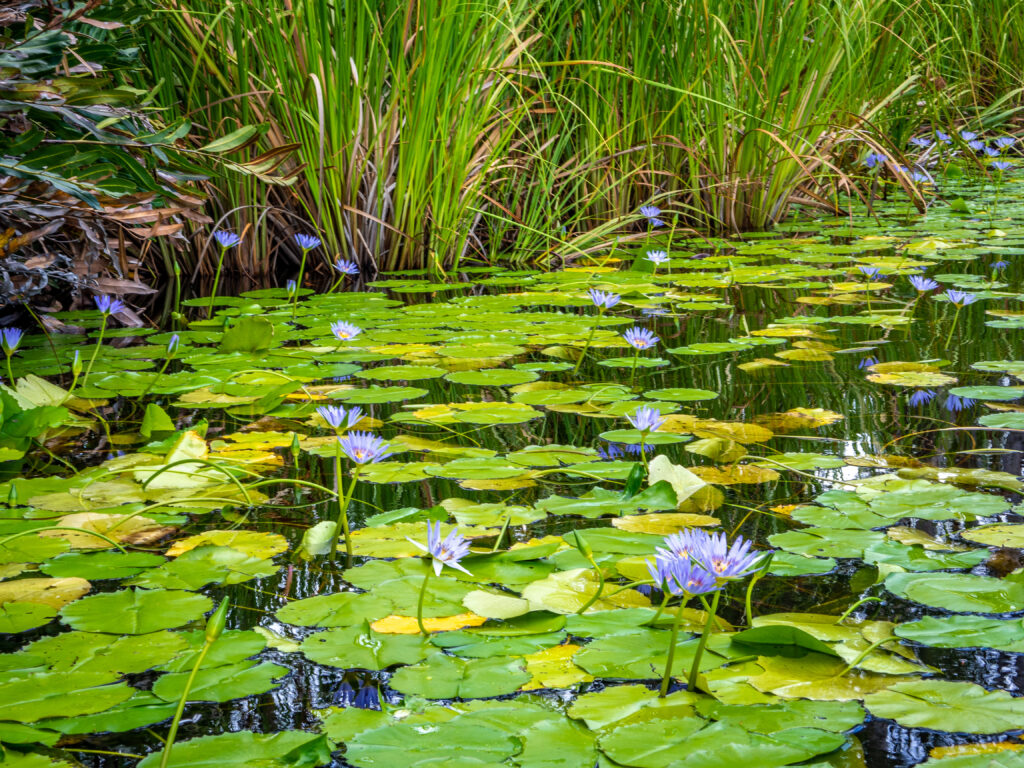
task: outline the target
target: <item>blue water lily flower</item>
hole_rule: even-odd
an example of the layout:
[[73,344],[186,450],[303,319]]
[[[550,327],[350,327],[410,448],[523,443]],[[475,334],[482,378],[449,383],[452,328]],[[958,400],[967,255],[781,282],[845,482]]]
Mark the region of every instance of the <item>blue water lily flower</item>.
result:
[[661,547],[656,548],[656,552],[667,556],[671,555],[677,558],[686,559],[696,556],[708,542],[709,534],[704,530],[697,528],[687,528],[666,536]]
[[295,294],[297,290],[297,284],[295,280],[286,280],[286,289],[289,295]]
[[240,236],[232,232],[223,230],[218,230],[213,233],[213,237],[222,249],[228,249],[238,245],[242,239]]
[[861,370],[869,368],[874,365],[878,364],[879,361],[876,357],[870,356],[861,359],[858,363],[857,367]]
[[119,300],[107,295],[93,297],[97,307],[104,315],[113,315],[126,309],[126,305]]
[[18,328],[5,328],[0,331],[0,343],[5,354],[9,356],[13,354],[20,344],[24,334],[22,330]]
[[642,432],[656,431],[665,423],[666,418],[662,416],[658,409],[645,406],[641,406],[631,415],[627,415],[626,418],[634,428]]
[[597,307],[605,309],[610,309],[620,302],[622,296],[609,292],[602,291],[595,289],[590,289],[588,292],[592,302]]
[[953,289],[948,289],[944,294],[951,304],[959,308],[973,303],[978,300],[977,295],[969,293],[965,291]]
[[1013,167],[1013,163],[1008,161],[997,160],[990,163],[989,166],[999,171],[1004,171],[1008,170]]
[[920,389],[915,391],[909,396],[908,401],[911,406],[916,407],[927,404],[936,397],[937,393],[935,391],[927,389]]
[[320,406],[315,410],[328,424],[336,430],[351,429],[363,419],[364,415],[361,408],[356,406],[349,409],[339,406]]
[[991,265],[991,269],[995,271],[1001,271],[1005,269],[1009,266],[1009,262],[1002,260],[995,262]]
[[715,575],[693,559],[684,559],[662,553],[658,553],[653,561],[647,561],[648,570],[656,585],[665,592],[676,596],[684,594],[695,595],[710,593],[719,588]]
[[394,453],[388,442],[378,436],[366,431],[355,431],[337,439],[346,456],[356,464],[361,465],[378,462]]
[[986,146],[984,142],[980,140],[973,140],[968,142],[968,146],[972,149],[976,151],[983,151]]
[[751,551],[752,542],[738,535],[730,546],[724,533],[711,534],[694,558],[719,579],[737,579],[747,576],[756,569],[764,554]]
[[918,275],[914,275],[909,278],[909,282],[917,291],[922,292],[933,290],[940,287],[938,282],[930,278]]
[[342,275],[355,276],[359,274],[360,272],[358,265],[353,261],[340,258],[334,263],[334,269],[341,273]]
[[646,218],[652,227],[660,227],[665,226],[665,222],[662,219],[658,218],[661,213],[661,209],[653,205],[647,205],[639,207],[639,212]]
[[880,276],[880,268],[868,266],[860,265],[856,268],[863,274],[870,279],[874,279]]
[[993,142],[998,149],[1003,149],[1007,148],[1011,146],[1015,143],[1016,139],[1015,137],[1006,136],[996,137]]
[[444,566],[459,570],[467,574],[472,575],[460,562],[469,552],[469,543],[465,538],[458,534],[458,529],[454,528],[447,536],[442,539],[441,534],[441,524],[439,520],[435,523],[427,522],[427,547],[412,539],[407,540],[428,554],[432,557],[435,575],[439,576]]
[[978,134],[975,132],[964,129],[960,131],[961,138],[965,141],[970,141],[976,139]]
[[362,333],[362,329],[351,323],[343,321],[337,321],[331,324],[331,330],[334,336],[340,340],[344,341],[354,339]]
[[885,154],[877,153],[869,153],[864,160],[864,165],[869,168],[874,168],[887,162],[889,159]]
[[908,141],[912,145],[921,148],[927,148],[931,146],[933,142],[932,140],[926,137],[913,137]]
[[659,337],[649,330],[644,328],[636,326],[625,331],[623,334],[624,339],[637,350],[641,350],[648,349],[656,345],[660,341]]
[[944,408],[952,413],[956,413],[974,406],[976,403],[975,399],[948,394],[944,403]]
[[294,239],[295,241],[303,251],[310,251],[320,246],[322,241],[316,236],[300,233],[294,235]]
[[936,130],[935,133],[938,140],[942,142],[947,144],[951,142],[951,136],[939,130]]
[[176,333],[169,338],[167,345],[167,355],[174,355],[177,351],[180,345],[180,336]]
[[646,259],[651,262],[656,266],[666,263],[669,259],[668,254],[662,250],[652,250],[646,252]]

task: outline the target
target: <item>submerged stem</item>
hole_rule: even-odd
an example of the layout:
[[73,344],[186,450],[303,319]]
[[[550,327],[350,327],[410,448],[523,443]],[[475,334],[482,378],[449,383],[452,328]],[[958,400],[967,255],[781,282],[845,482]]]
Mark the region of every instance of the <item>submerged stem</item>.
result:
[[417,605],[417,623],[420,633],[426,638],[429,634],[424,626],[422,617],[423,611],[423,606],[427,587],[431,573],[428,565],[428,570],[423,580],[419,594]]
[[708,640],[712,630],[712,625],[716,616],[721,590],[715,592],[705,625],[701,635],[687,682],[687,687],[691,692],[696,690],[696,683],[699,672],[700,662]]

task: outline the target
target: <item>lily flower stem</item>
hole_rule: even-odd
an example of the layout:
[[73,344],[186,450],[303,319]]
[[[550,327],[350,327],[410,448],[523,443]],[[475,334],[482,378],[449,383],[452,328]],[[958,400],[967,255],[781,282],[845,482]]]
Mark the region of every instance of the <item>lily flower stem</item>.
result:
[[342,485],[341,470],[340,445],[336,449],[335,464],[336,492],[339,508],[332,551],[332,559],[337,557],[339,539],[343,535],[345,540],[346,554],[346,567],[351,568],[353,555],[347,511],[349,505],[357,483],[360,469],[358,465],[354,468],[351,482],[347,492],[342,499],[341,494]]
[[958,320],[962,307],[958,305],[956,309],[951,327],[944,346],[944,349],[948,349],[952,339],[955,329],[956,329]]
[[679,627],[683,612],[683,607],[689,598],[688,594],[684,593],[683,598],[677,606],[676,613],[672,626],[665,670],[663,676],[659,692],[659,698],[664,698],[667,694],[671,679]]
[[165,360],[157,375],[143,391],[139,397],[145,397],[164,373],[173,358],[173,354],[170,354]]
[[216,297],[223,264],[227,249],[228,248],[221,247],[219,258],[211,294],[209,298],[207,316],[207,318],[211,317],[213,312],[213,307]]
[[302,255],[300,263],[300,267],[294,293],[292,297],[292,318],[294,319],[296,313],[299,290],[301,289],[308,250],[304,248],[302,251]]
[[603,316],[604,308],[602,307],[598,309],[598,314],[594,324],[591,329],[573,371],[573,376],[577,375],[586,354],[599,326],[601,317]]
[[700,666],[701,659],[707,644],[708,639],[712,631],[712,625],[715,619],[721,591],[721,590],[715,592],[707,618],[694,658],[693,664],[691,668],[687,683],[687,689],[692,692],[696,690],[696,684]]
[[654,617],[648,622],[647,621],[648,626],[654,626],[660,618],[671,596],[671,592],[665,591],[662,600]]
[[647,431],[641,432],[640,449],[640,455],[643,466],[648,475],[650,470],[646,454],[646,447],[645,443]]
[[633,362],[631,370],[630,385],[631,389],[633,387],[635,382],[636,370],[638,362],[639,354],[639,348],[634,350]]
[[105,312],[102,318],[98,339],[87,367],[86,367],[82,381],[83,385],[87,384],[90,373],[99,351],[102,345],[107,324],[108,316]]
[[337,279],[327,291],[328,294],[332,294],[340,285],[344,279],[345,275],[343,275]]
[[160,768],[165,768],[168,764],[182,715],[192,686],[206,656],[215,641],[206,640],[199,654],[187,680],[179,700],[165,744],[161,755]]
[[14,379],[12,371],[11,360],[11,355],[7,353],[6,357],[6,361],[7,371],[10,385],[13,389],[14,383]]
[[589,561],[598,579],[598,587],[594,594],[582,606],[575,614],[582,615],[599,599],[603,591],[605,584],[605,579],[603,571],[594,558],[590,556]]
[[425,637],[430,636],[423,623],[423,608],[427,587],[431,573],[428,566],[428,570],[424,577],[418,597],[417,608],[417,623],[420,633]]

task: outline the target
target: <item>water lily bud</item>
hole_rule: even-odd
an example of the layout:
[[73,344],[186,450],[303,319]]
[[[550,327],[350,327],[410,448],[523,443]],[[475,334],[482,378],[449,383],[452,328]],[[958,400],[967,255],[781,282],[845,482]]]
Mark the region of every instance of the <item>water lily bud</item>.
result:
[[230,605],[228,600],[224,599],[217,608],[208,620],[205,635],[205,639],[207,643],[211,643],[218,639],[225,628],[227,615]]
[[572,538],[574,545],[585,558],[589,560],[593,560],[593,550],[585,540],[581,532],[579,531],[572,531]]
[[81,360],[79,351],[75,350],[74,356],[71,367],[72,372],[74,377],[78,377],[81,373],[83,368]]

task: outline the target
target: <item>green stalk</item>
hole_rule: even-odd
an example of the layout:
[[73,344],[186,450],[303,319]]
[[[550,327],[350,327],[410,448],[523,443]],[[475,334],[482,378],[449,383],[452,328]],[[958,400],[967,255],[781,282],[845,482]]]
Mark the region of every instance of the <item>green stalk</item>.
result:
[[90,373],[103,341],[108,319],[108,315],[103,312],[101,326],[99,336],[88,365],[85,371],[82,381],[83,385],[87,384]]
[[335,464],[336,492],[339,508],[335,531],[335,536],[332,548],[332,560],[337,557],[338,544],[340,536],[344,534],[346,550],[346,567],[351,568],[353,555],[347,511],[350,502],[359,476],[360,467],[358,463],[353,470],[353,476],[347,492],[342,500],[340,496],[342,484],[341,473],[340,444],[336,449]]
[[213,307],[217,292],[222,269],[225,256],[228,249],[221,246],[217,269],[215,272],[215,277],[208,305],[207,318],[211,317],[213,312]]
[[584,358],[595,335],[600,323],[600,320],[603,315],[604,308],[599,306],[598,311],[597,319],[592,327],[572,373],[573,377],[577,375]]
[[688,690],[692,692],[696,690],[696,683],[699,672],[700,662],[706,646],[708,638],[712,630],[712,625],[715,619],[720,596],[722,590],[717,590],[714,595],[704,628],[698,645],[687,683]]
[[430,636],[424,625],[422,616],[424,600],[428,583],[431,573],[430,569],[432,566],[428,564],[428,570],[424,577],[419,593],[417,605],[417,623],[421,634],[425,637]]
[[302,285],[308,250],[303,247],[298,277],[296,281],[296,287],[292,299],[292,317],[294,320],[297,308],[298,295]]
[[639,348],[635,348],[633,362],[631,370],[630,385],[630,389],[634,386],[636,370],[638,362],[639,354]]
[[957,305],[952,325],[946,339],[943,349],[948,349],[951,342],[952,337],[956,328],[960,312],[961,312],[962,306]]
[[146,396],[152,388],[158,382],[160,378],[166,370],[173,357],[173,352],[166,357],[166,358],[161,368],[155,377],[139,396],[141,398]]
[[654,617],[646,624],[649,626],[654,626],[660,618],[672,594],[666,589],[663,592],[663,598]]
[[14,379],[12,371],[11,358],[12,355],[10,353],[6,353],[6,363],[9,381],[11,387],[14,388]]
[[230,605],[227,600],[223,600],[209,620],[205,634],[204,643],[184,687],[177,706],[161,757],[160,768],[167,768],[187,699],[196,677],[209,650],[222,633],[226,623],[227,612]]
[[664,698],[667,694],[671,679],[679,627],[682,618],[683,608],[690,597],[690,594],[683,592],[683,598],[677,606],[677,611],[672,626],[666,665],[659,692],[659,698]]

